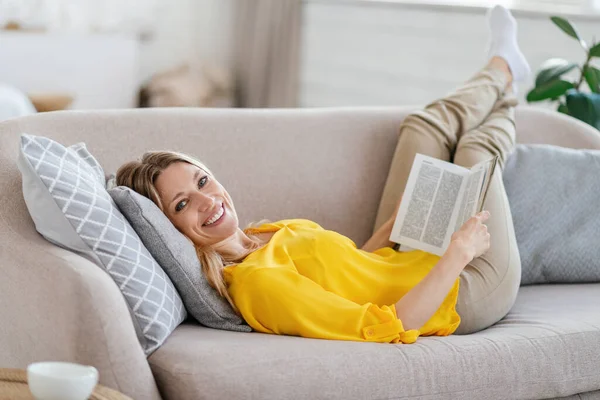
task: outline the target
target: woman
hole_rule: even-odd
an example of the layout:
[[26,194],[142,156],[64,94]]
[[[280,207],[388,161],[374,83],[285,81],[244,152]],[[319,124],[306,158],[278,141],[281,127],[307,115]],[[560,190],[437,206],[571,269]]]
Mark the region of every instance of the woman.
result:
[[468,167],[498,154],[501,168],[515,143],[512,84],[528,76],[529,68],[516,43],[516,21],[505,8],[495,7],[489,14],[491,33],[490,61],[485,68],[455,93],[406,118],[400,128],[400,139],[389,178],[391,183],[382,199],[381,212],[389,216],[360,250],[347,238],[307,220],[286,220],[241,230],[231,197],[204,165],[189,156],[170,152],[153,152],[145,154],[142,160],[126,164],[117,172],[117,184],[127,186],[154,201],[180,231],[194,243],[208,281],[256,331],[328,339],[412,343],[421,335],[443,335],[472,333],[490,326],[505,316],[513,304],[520,282],[520,264],[510,212],[499,169],[494,174],[485,205],[487,210],[471,218],[456,232],[446,253],[440,257],[420,251],[400,252],[393,250],[388,240],[397,210],[396,193],[402,193],[414,156],[417,152],[447,160],[453,155],[455,163]]

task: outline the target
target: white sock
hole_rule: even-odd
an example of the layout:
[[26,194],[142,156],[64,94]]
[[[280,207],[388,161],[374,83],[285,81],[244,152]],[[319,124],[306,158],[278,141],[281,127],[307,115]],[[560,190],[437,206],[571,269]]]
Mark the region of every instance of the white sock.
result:
[[517,41],[517,24],[515,19],[512,15],[509,10],[502,6],[497,5],[488,11],[488,21],[490,32],[490,38],[489,57],[498,56],[506,60],[513,76],[513,90],[516,94],[516,88],[515,83],[525,80],[531,73],[530,67],[525,57],[519,48]]

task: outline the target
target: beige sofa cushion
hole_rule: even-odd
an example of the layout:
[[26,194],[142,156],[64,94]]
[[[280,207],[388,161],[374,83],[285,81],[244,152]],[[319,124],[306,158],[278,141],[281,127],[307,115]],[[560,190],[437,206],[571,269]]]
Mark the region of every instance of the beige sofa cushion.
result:
[[422,337],[414,344],[382,344],[321,340],[253,333],[226,332],[185,324],[178,327],[161,348],[148,359],[164,398],[183,400],[250,398],[263,399],[428,399],[504,399],[551,398],[600,389],[600,358],[597,353],[600,336],[600,284],[585,285],[546,285],[521,288],[516,304],[508,316],[492,327],[472,335],[441,337]]

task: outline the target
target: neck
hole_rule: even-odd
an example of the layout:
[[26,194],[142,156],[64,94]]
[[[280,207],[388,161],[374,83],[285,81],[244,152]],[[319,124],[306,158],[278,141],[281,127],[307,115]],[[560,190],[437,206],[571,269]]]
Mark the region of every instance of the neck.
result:
[[217,251],[225,260],[238,260],[248,255],[248,253],[254,249],[257,244],[247,236],[239,227],[234,234],[223,240],[212,245],[213,249]]

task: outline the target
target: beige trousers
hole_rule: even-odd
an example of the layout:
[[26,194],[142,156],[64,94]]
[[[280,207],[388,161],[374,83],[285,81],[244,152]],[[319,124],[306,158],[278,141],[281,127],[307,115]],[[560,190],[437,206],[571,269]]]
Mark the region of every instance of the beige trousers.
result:
[[500,71],[488,68],[483,70],[449,96],[434,102],[422,110],[408,116],[401,125],[399,139],[378,213],[377,227],[390,217],[405,187],[415,154],[420,153],[448,161],[468,167],[499,154],[500,164],[493,176],[484,206],[491,214],[487,224],[491,239],[491,247],[484,255],[475,259],[461,272],[457,311],[461,317],[461,323],[456,333],[461,334],[473,333],[486,328],[503,318],[514,304],[521,280],[521,266],[510,209],[502,179],[502,171],[507,157],[515,146],[514,107],[517,100],[512,96],[505,96],[506,76]]

